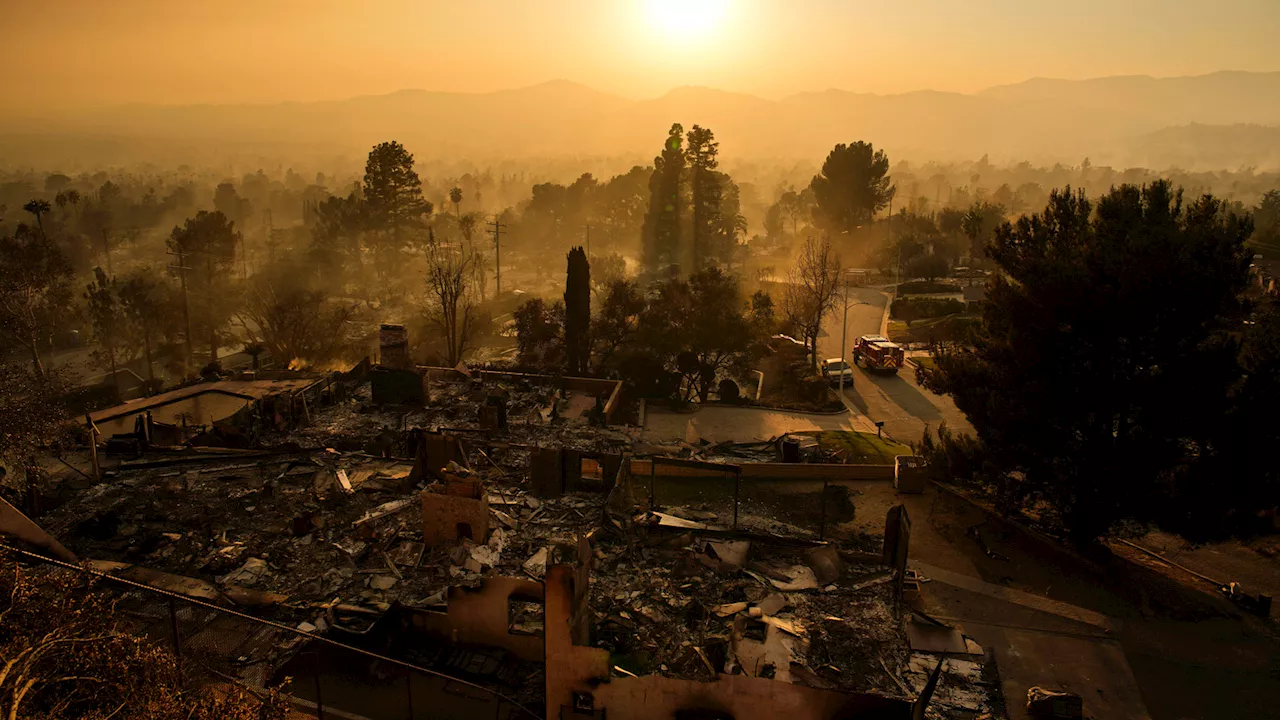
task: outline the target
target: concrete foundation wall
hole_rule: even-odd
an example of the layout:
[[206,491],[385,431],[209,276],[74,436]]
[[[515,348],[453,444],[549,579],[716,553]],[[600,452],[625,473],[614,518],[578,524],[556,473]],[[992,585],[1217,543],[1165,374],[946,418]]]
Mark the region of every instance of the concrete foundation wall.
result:
[[[818,481],[870,480],[893,481],[895,473],[894,465],[861,465],[798,463],[752,463],[738,465],[743,479],[803,480]],[[677,477],[719,479],[732,476],[731,468],[721,471],[658,463],[657,473],[658,477]],[[649,476],[651,471],[651,461],[638,459],[631,462],[632,475],[642,479]]]
[[780,718],[819,720],[867,717],[886,720],[911,717],[912,705],[908,701],[816,689],[772,680],[741,675],[720,675],[716,681],[700,682],[651,675],[637,678],[616,678],[595,690],[596,707],[606,707],[609,720],[641,720],[676,717],[678,711],[711,711],[727,714],[737,720],[773,720]]

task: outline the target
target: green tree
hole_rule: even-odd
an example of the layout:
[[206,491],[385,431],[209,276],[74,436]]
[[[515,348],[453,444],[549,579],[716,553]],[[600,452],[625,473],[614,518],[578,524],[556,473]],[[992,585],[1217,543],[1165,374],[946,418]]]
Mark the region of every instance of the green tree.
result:
[[921,254],[904,263],[904,277],[908,279],[923,278],[931,282],[940,277],[946,276],[949,271],[949,266],[945,258],[937,254]]
[[414,157],[399,142],[392,141],[377,144],[368,155],[363,183],[363,193],[369,227],[376,232],[379,241],[375,246],[375,256],[380,276],[395,253],[402,249],[406,241],[406,229],[420,227],[425,216],[429,216],[432,211],[431,203],[423,199],[420,179],[414,169]]
[[71,304],[71,290],[72,268],[61,250],[42,233],[20,224],[12,236],[0,237],[0,332],[29,351],[34,376],[42,382],[47,376],[38,351],[42,339],[50,336],[54,325]]
[[741,211],[740,187],[725,173],[716,173],[717,181],[721,189],[720,207],[717,213],[717,222],[712,230],[711,254],[726,267],[731,267],[735,255],[740,249],[738,239],[746,234],[748,228],[746,219]]
[[235,301],[231,294],[226,271],[232,267],[241,236],[229,219],[220,211],[199,211],[179,227],[174,227],[167,242],[168,248],[179,255],[188,270],[183,271],[189,284],[188,293],[198,295],[198,304],[204,311],[195,315],[197,326],[193,329],[189,300],[184,309],[187,319],[189,353],[193,352],[194,334],[198,331],[208,332],[211,364],[218,361],[219,332],[229,319],[235,307]]
[[232,223],[243,226],[251,213],[251,202],[247,199],[240,197],[234,185],[229,182],[223,182],[216,187],[213,201],[215,210],[223,213]]
[[687,135],[687,149],[684,154],[688,164],[691,212],[690,263],[692,273],[701,270],[707,257],[713,254],[714,239],[721,227],[721,205],[723,198],[723,188],[720,173],[716,172],[718,145],[711,130],[694,125]]
[[117,356],[127,340],[127,322],[118,293],[118,286],[114,277],[109,277],[100,266],[94,269],[94,281],[87,285],[84,297],[95,340],[98,346],[95,354],[110,371],[117,401],[120,397],[119,378],[117,371]]
[[871,144],[859,141],[849,145],[839,144],[829,153],[822,166],[821,173],[813,178],[810,185],[816,204],[814,214],[819,226],[831,234],[847,233],[851,235],[856,228],[870,223],[876,212],[886,207],[895,193],[888,175],[889,161],[883,150],[877,151]]
[[159,336],[171,334],[166,331],[173,325],[172,295],[167,286],[156,280],[156,272],[150,268],[142,268],[128,276],[118,287],[118,297],[125,320],[133,330],[133,334],[142,340],[149,388],[153,391],[157,385],[154,368],[154,342]]
[[591,337],[597,372],[602,374],[606,371],[618,371],[614,360],[628,351],[639,328],[639,319],[646,306],[645,299],[635,282],[620,277],[609,284],[599,305],[599,313],[592,321]]
[[457,186],[455,186],[449,190],[449,197],[450,201],[455,207],[455,214],[458,219],[461,220],[460,205],[463,199],[463,192],[461,188]]
[[1280,190],[1273,189],[1265,193],[1254,212],[1255,228],[1255,233],[1252,239],[1254,243],[1261,246],[1272,256],[1280,255]]
[[681,219],[683,202],[681,188],[687,158],[683,147],[683,127],[677,123],[672,125],[661,155],[655,158],[649,185],[649,207],[644,219],[642,231],[643,254],[645,267],[652,273],[660,272],[678,262],[681,237]]
[[984,201],[980,201],[973,204],[965,214],[961,222],[961,228],[969,242],[968,252],[972,262],[981,262],[986,255],[987,245],[992,239],[996,231],[1005,221],[1005,207]]
[[1077,543],[1089,543],[1122,517],[1156,521],[1183,469],[1212,450],[1213,422],[1227,411],[1228,391],[1240,376],[1228,332],[1238,324],[1248,262],[1242,247],[1251,230],[1250,220],[1223,211],[1223,203],[1207,195],[1186,206],[1180,193],[1163,181],[1144,187],[1122,185],[1100,199],[1096,212],[1082,193],[1054,192],[1044,212],[998,228],[988,253],[999,269],[989,281],[983,319],[971,348],[939,349],[935,354],[937,369],[925,378],[934,390],[950,393],[973,424],[998,474],[997,487],[1008,508],[1046,501]]
[[521,364],[543,370],[547,370],[562,366],[564,346],[563,333],[565,310],[563,303],[559,302],[549,306],[540,298],[533,298],[521,304],[513,313],[517,339],[518,358]]
[[686,403],[696,397],[705,402],[722,373],[741,369],[751,345],[752,335],[738,281],[718,268],[707,268],[686,278],[671,278],[658,284],[639,317],[636,344],[655,357],[669,375],[679,378],[679,399]]
[[359,279],[363,265],[363,249],[364,231],[367,225],[367,207],[362,197],[355,191],[345,197],[333,196],[320,202],[316,207],[312,234],[311,251],[314,257],[341,277],[346,266],[345,260],[349,260],[355,269],[354,275]]
[[590,302],[591,295],[590,266],[583,248],[577,247],[568,252],[567,263],[566,288],[564,294],[565,315],[564,338],[567,372],[573,375],[583,375],[588,367],[591,347],[589,334],[591,317]]
[[43,217],[50,212],[51,208],[49,201],[38,199],[33,199],[24,204],[23,208],[34,216],[36,220],[38,229],[42,235],[44,233],[43,222]]
[[791,225],[791,234],[794,238],[799,236],[798,224],[802,221],[811,221],[814,209],[814,196],[811,187],[807,187],[799,192],[793,189],[789,189],[781,194],[773,207],[777,208],[781,220]]

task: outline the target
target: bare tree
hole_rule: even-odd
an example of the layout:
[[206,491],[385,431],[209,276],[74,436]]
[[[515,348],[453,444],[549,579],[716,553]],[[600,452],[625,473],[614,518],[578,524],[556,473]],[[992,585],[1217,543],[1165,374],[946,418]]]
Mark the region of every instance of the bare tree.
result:
[[43,379],[46,373],[39,354],[40,337],[49,335],[54,322],[71,303],[70,283],[73,270],[62,251],[41,232],[34,231],[21,224],[12,237],[0,237],[0,332],[29,351],[35,377]]
[[7,718],[111,718],[126,720],[283,720],[288,713],[288,704],[276,689],[268,689],[265,700],[258,700],[232,685],[228,693],[187,692],[175,656],[133,630],[106,590],[78,571],[50,571],[9,561],[0,573],[0,615],[4,630],[0,635],[0,716]]
[[785,318],[801,334],[807,349],[817,358],[817,341],[823,319],[835,306],[841,273],[841,264],[828,239],[816,240],[810,236],[805,242],[789,274],[789,280],[783,300],[783,310]]
[[348,346],[348,323],[356,313],[356,306],[333,299],[323,284],[293,271],[294,265],[286,260],[254,276],[247,285],[243,304],[236,314],[239,323],[252,343],[260,344],[268,350],[279,366],[291,365],[296,362],[306,366],[321,366],[338,358]]
[[432,243],[427,250],[428,271],[426,280],[428,291],[427,320],[439,329],[445,339],[445,354],[449,365],[455,365],[459,363],[475,330],[478,317],[474,280],[475,276],[474,265],[479,261],[475,252],[468,248],[451,248]]

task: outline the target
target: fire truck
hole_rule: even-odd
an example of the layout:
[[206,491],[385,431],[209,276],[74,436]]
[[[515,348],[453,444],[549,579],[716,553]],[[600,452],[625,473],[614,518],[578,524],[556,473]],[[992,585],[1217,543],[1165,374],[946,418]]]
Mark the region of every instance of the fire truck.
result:
[[874,370],[897,373],[904,363],[904,351],[902,347],[879,335],[866,335],[859,338],[853,350],[854,365],[859,365],[869,370]]

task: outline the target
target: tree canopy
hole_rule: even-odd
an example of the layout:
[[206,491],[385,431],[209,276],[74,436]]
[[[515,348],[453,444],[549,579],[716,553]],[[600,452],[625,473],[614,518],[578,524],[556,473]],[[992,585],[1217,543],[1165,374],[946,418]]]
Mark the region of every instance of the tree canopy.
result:
[[869,143],[860,141],[850,144],[837,144],[825,159],[819,175],[814,176],[810,185],[816,205],[814,215],[819,227],[832,234],[851,233],[858,227],[871,221],[875,213],[887,206],[895,192],[888,175],[889,161],[883,150],[877,150]]
[[1153,519],[1160,502],[1194,477],[1194,461],[1213,452],[1216,437],[1212,421],[1228,412],[1227,397],[1239,375],[1228,333],[1239,324],[1248,262],[1242,246],[1251,231],[1250,219],[1227,212],[1222,202],[1208,195],[1189,204],[1165,181],[1142,187],[1124,185],[1112,190],[1094,206],[1081,192],[1054,192],[1043,212],[998,227],[988,251],[998,270],[989,282],[983,319],[972,348],[940,348],[935,354],[937,369],[927,377],[933,389],[951,394],[973,424],[999,476],[995,480],[1005,502],[1017,506],[1046,501],[1077,541],[1090,542],[1121,518]]
[[687,160],[683,144],[683,126],[676,122],[671,127],[662,152],[654,161],[654,169],[649,182],[650,197],[648,211],[644,218],[642,237],[644,264],[651,272],[658,271],[678,262],[681,234],[681,222],[683,199],[681,193],[682,180]]

